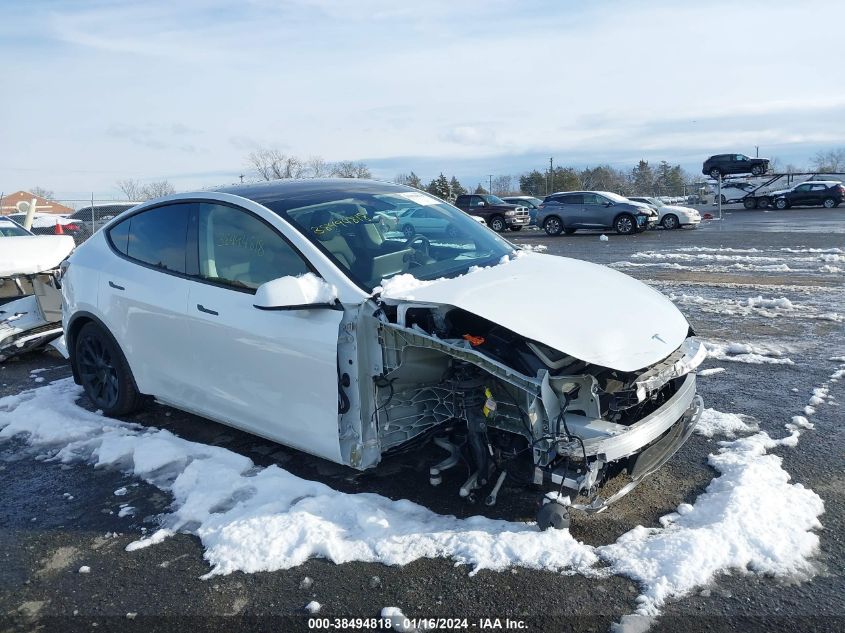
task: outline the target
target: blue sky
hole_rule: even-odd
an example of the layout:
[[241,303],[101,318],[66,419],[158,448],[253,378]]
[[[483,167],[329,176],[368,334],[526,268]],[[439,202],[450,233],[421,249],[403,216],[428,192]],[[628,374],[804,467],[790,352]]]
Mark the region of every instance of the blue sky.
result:
[[302,0],[65,1],[10,2],[0,2],[0,191],[41,185],[64,197],[115,192],[117,179],[170,180],[181,190],[230,183],[247,170],[246,157],[254,147],[269,146],[304,157],[365,160],[384,179],[412,170],[429,180],[442,170],[472,184],[498,174],[515,174],[546,165],[551,154],[558,164],[627,166],[642,158],[680,163],[693,171],[709,153],[735,151],[776,157],[803,166],[818,149],[845,146],[845,85],[841,73],[845,55],[840,41],[817,28],[796,28],[810,19],[838,25],[845,23],[845,3],[837,2],[580,2],[437,0],[415,2]]

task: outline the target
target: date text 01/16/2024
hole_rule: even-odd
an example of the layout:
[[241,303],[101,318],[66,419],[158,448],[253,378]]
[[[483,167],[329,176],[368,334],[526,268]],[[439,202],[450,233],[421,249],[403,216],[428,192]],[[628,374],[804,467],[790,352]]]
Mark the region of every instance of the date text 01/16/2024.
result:
[[513,630],[527,630],[527,624],[524,620],[505,618],[481,618],[472,620],[467,618],[403,618],[401,622],[394,622],[393,618],[308,618],[308,626],[309,630],[389,630],[395,627],[404,630]]

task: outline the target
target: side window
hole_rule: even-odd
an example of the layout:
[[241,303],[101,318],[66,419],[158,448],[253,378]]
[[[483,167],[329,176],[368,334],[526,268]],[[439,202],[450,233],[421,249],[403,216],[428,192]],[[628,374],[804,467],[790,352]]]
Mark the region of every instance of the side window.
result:
[[108,236],[111,241],[113,246],[122,254],[127,255],[128,241],[131,218],[129,218],[110,228],[108,232]]
[[285,276],[294,276],[309,272],[307,264],[288,243],[266,223],[243,210],[228,206],[210,203],[200,203],[198,231],[199,261],[199,273],[202,278],[237,288],[254,290],[264,283]]
[[184,273],[186,264],[186,247],[188,220],[191,205],[183,203],[163,206],[148,210],[128,218],[129,226],[126,255],[141,262],[169,271]]
[[584,200],[585,196],[582,194],[570,194],[562,197],[561,202],[562,204],[566,204],[579,205],[584,204]]
[[473,195],[470,202],[470,206],[475,207],[481,206],[483,202],[482,198],[479,196]]
[[796,188],[796,191],[801,192],[805,192],[810,190],[811,186],[809,185],[802,184]]
[[583,204],[590,205],[597,205],[604,201],[601,198],[595,194],[591,194],[583,194]]

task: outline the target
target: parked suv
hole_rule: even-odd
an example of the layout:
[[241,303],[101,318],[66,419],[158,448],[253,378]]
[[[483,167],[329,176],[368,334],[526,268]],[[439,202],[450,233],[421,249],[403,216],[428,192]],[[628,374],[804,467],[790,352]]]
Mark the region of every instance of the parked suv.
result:
[[658,213],[648,204],[631,201],[614,193],[602,191],[576,191],[555,193],[545,198],[538,211],[537,222],[550,236],[556,236],[563,232],[568,235],[574,233],[579,229],[612,229],[621,234],[632,234],[652,227],[658,222]]
[[705,161],[703,165],[702,173],[716,179],[726,175],[737,174],[744,174],[763,175],[768,169],[769,163],[769,159],[765,158],[751,158],[742,154],[722,154],[711,156]]
[[784,209],[794,206],[822,206],[829,209],[840,206],[845,196],[845,188],[840,181],[809,181],[797,185],[789,189],[772,192],[768,196],[774,206],[779,209]]
[[497,196],[490,194],[467,194],[458,196],[454,205],[469,214],[484,219],[489,227],[498,232],[502,232],[509,228],[513,231],[518,231],[531,222],[528,210],[524,205],[509,204]]

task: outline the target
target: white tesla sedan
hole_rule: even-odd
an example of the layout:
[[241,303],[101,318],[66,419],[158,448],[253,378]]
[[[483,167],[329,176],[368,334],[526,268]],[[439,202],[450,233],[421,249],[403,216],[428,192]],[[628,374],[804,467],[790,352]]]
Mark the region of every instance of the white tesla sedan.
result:
[[[274,182],[171,196],[143,204],[115,218],[71,255],[62,279],[64,327],[74,375],[94,404],[108,415],[128,415],[145,396],[360,470],[377,466],[383,454],[432,442],[446,452],[444,459],[430,468],[430,484],[440,485],[442,471],[465,461],[472,469],[458,493],[494,504],[505,482],[540,485],[553,492],[537,517],[541,527],[568,525],[568,507],[599,512],[664,463],[688,439],[703,406],[696,392],[695,369],[706,354],[681,313],[659,292],[614,270],[582,261],[523,252],[455,207],[410,187],[365,180],[312,180]],[[411,205],[423,208],[455,229],[437,239],[383,231],[379,216]],[[608,499],[601,495],[603,483],[620,476],[626,482]]]

